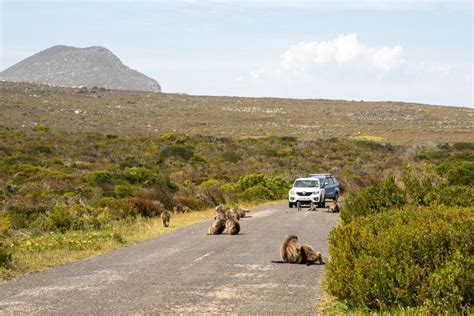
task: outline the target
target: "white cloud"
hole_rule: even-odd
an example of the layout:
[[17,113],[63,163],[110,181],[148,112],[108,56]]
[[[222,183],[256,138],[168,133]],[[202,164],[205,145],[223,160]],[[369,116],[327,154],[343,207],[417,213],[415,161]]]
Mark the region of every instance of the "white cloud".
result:
[[280,56],[280,68],[304,71],[311,67],[319,65],[330,64],[344,65],[351,63],[365,63],[374,68],[389,71],[401,64],[403,60],[401,56],[402,49],[400,46],[375,48],[367,46],[360,42],[356,34],[342,34],[331,40],[326,41],[300,42],[292,46]]
[[401,55],[402,50],[400,46],[396,46],[394,47],[383,47],[373,52],[372,62],[374,67],[387,71],[389,71],[393,68],[397,66],[402,62]]

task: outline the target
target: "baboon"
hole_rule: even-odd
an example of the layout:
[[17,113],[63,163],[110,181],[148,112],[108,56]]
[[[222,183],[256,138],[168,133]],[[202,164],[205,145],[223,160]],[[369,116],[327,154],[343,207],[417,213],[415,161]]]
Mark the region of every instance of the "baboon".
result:
[[286,263],[305,264],[309,265],[319,261],[320,265],[324,263],[322,257],[320,253],[315,251],[312,247],[306,244],[301,245],[298,240],[297,236],[293,235],[289,235],[282,244],[280,248],[280,253],[281,261],[271,261],[274,263]]
[[310,209],[309,207],[308,211],[317,211],[317,204],[315,202],[311,202],[310,205]]
[[173,208],[174,213],[184,213],[188,211],[189,209],[187,206],[183,206],[180,202],[178,205]]
[[334,213],[336,213],[340,211],[339,203],[336,201],[335,201],[330,205],[329,206],[329,210],[327,211]]
[[217,220],[221,219],[226,220],[227,218],[225,214],[221,212],[219,212],[219,214],[218,212],[214,218],[216,220]]
[[223,232],[221,233],[228,235],[235,235],[239,233],[240,231],[240,225],[238,220],[232,217],[233,218],[228,218],[225,223],[225,228]]
[[300,263],[304,263],[307,265],[315,264],[317,262],[320,264],[324,264],[321,253],[316,251],[315,250],[312,246],[306,244],[302,244],[301,247],[301,251],[303,258],[302,262]]
[[301,251],[301,247],[298,241],[298,240],[297,236],[293,235],[289,235],[285,240],[281,246],[280,249],[280,256],[282,260],[280,261],[273,261],[271,262],[278,263],[300,263],[303,261],[303,257]]
[[217,219],[209,228],[207,234],[209,235],[213,235],[222,234],[223,230],[224,231],[226,224],[226,220],[224,219]]
[[224,211],[223,207],[221,205],[217,205],[215,208],[215,212],[220,213]]
[[239,211],[235,208],[233,208],[230,210],[231,216],[233,216],[235,219],[240,220],[241,216]]
[[163,227],[169,227],[170,219],[171,215],[169,211],[165,210],[161,213],[161,218]]
[[239,207],[237,207],[237,209],[240,215],[240,218],[244,218],[246,214],[245,214],[247,211],[243,209],[242,209]]
[[300,211],[301,211],[301,203],[299,200],[297,203],[297,210]]

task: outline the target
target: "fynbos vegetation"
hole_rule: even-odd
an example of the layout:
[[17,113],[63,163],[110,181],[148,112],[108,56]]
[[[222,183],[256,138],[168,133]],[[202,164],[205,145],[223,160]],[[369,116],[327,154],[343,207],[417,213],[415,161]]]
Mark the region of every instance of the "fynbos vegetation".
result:
[[474,300],[473,289],[474,214],[474,152],[470,144],[439,145],[437,149],[414,155],[415,161],[408,164],[386,179],[369,186],[349,197],[341,213],[343,223],[332,231],[330,238],[330,250],[331,260],[327,267],[326,284],[329,292],[352,307],[382,311],[397,308],[417,307],[421,312],[439,314],[450,313],[455,314],[468,312]]

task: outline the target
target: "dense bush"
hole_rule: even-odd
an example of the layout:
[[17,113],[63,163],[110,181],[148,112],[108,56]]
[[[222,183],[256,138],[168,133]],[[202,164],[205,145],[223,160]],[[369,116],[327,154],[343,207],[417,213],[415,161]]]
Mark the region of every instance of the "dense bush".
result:
[[159,158],[159,161],[163,161],[168,158],[171,157],[175,157],[180,158],[186,161],[190,159],[193,156],[194,152],[192,148],[180,145],[170,145],[161,151]]
[[472,272],[474,261],[472,254],[474,250],[474,208],[449,208],[439,207],[434,209],[428,208],[395,210],[354,218],[352,222],[335,228],[330,235],[330,252],[331,260],[327,266],[326,282],[328,292],[353,306],[377,310],[403,306],[423,306],[434,313],[459,312],[468,305],[473,304],[473,291],[474,281]]
[[350,196],[347,200],[346,204],[341,213],[341,217],[344,222],[349,222],[356,217],[358,217],[380,212],[388,210],[388,209],[403,206],[406,202],[406,198],[405,191],[401,189],[397,186],[393,177],[389,177],[389,178],[379,183],[370,186],[362,190],[358,194]]
[[234,191],[240,194],[241,198],[247,201],[255,201],[270,200],[281,199],[285,197],[288,191],[290,185],[288,181],[286,181],[280,177],[270,177],[263,174],[250,174],[240,178],[233,187]]

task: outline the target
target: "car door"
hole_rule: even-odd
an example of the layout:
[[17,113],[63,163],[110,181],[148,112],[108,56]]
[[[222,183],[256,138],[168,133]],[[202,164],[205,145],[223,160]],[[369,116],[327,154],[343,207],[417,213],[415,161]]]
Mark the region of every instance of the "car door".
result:
[[328,183],[326,187],[327,188],[326,191],[327,197],[333,198],[335,194],[335,184],[331,177],[327,177],[325,181],[326,184],[326,182]]

